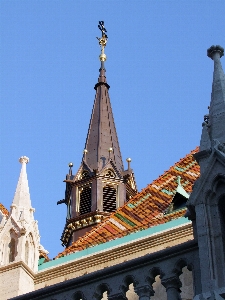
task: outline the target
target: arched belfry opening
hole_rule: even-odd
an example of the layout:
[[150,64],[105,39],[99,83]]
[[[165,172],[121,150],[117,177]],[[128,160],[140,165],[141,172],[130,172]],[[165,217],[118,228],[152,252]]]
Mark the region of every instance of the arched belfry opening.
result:
[[115,186],[105,185],[107,186],[103,187],[103,211],[108,212],[112,212],[116,210],[116,202],[117,198],[116,195],[117,193],[116,188]]
[[91,187],[88,186],[83,188],[82,189],[80,193],[80,204],[79,209],[80,215],[83,215],[91,212]]
[[130,166],[130,158],[128,161],[128,169],[124,170],[123,162],[116,130],[109,94],[109,86],[106,79],[106,70],[105,68],[106,54],[104,53],[108,38],[105,32],[104,22],[99,23],[102,35],[98,40],[101,47],[99,77],[94,89],[96,90],[94,102],[82,160],[80,167],[75,175],[72,174],[72,163],[69,164],[70,169],[65,181],[66,185],[65,198],[57,203],[64,203],[68,206],[67,221],[61,239],[63,245],[67,247],[71,242],[76,241],[79,237],[83,235],[107,216],[125,203],[128,199],[136,194],[137,190],[133,172]]

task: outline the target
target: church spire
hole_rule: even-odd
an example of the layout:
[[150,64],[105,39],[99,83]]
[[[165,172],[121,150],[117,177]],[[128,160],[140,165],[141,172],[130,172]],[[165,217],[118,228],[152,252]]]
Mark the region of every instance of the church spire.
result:
[[68,246],[114,211],[137,193],[136,185],[133,172],[130,167],[125,172],[124,168],[117,135],[108,91],[110,87],[106,81],[105,68],[106,55],[104,51],[107,43],[108,38],[106,34],[107,30],[104,26],[104,22],[100,21],[98,27],[101,31],[102,35],[98,40],[101,47],[101,53],[99,57],[101,64],[99,74],[98,82],[95,86],[96,93],[83,155],[83,159],[76,175],[68,174],[65,180],[66,184],[65,199],[58,201],[58,204],[65,203],[67,206],[67,218],[65,227],[61,238],[63,245]]
[[[94,103],[88,132],[86,140],[85,148],[87,152],[83,157],[88,165],[92,170],[101,170],[105,165],[110,158],[121,173],[124,169],[116,130],[108,91],[110,87],[107,83],[105,72],[106,72],[105,67],[106,55],[104,52],[107,42],[108,38],[106,34],[107,30],[104,26],[104,22],[100,21],[98,26],[102,33],[102,38],[97,38],[101,47],[101,53],[99,56],[101,63],[100,72],[98,82],[95,86],[96,94]],[[109,148],[113,148],[111,154],[109,152]]]

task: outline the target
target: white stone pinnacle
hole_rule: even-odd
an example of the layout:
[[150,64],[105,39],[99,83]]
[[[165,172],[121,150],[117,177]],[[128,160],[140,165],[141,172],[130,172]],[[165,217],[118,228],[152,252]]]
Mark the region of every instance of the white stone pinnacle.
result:
[[20,157],[19,161],[22,165],[20,174],[16,190],[12,204],[20,207],[27,208],[27,209],[31,208],[31,202],[30,197],[29,188],[26,170],[26,165],[29,161],[29,158],[25,156],[21,156],[23,157]]

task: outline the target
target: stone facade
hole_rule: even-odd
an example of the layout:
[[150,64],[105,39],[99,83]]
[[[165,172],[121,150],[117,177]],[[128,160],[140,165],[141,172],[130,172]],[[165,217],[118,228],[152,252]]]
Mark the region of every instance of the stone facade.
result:
[[[198,249],[196,241],[190,241],[177,246],[172,247],[150,254],[110,267],[73,279],[35,291],[31,294],[27,294],[14,299],[26,300],[24,299],[43,299],[48,300],[53,299],[57,300],[66,299],[102,299],[106,291],[108,299],[128,299],[134,299],[134,293],[138,294],[139,299],[150,299],[154,294],[153,284],[158,275],[160,275],[161,283],[165,288],[168,299],[180,299],[180,291],[181,285],[180,276],[185,266],[193,273],[194,283],[194,294],[200,293],[200,281]],[[157,294],[155,299],[160,298],[164,290],[158,286],[155,290]],[[186,297],[192,293],[192,287],[188,290],[184,291]],[[134,292],[130,290],[131,283],[134,286]],[[188,286],[191,280],[189,279]]]

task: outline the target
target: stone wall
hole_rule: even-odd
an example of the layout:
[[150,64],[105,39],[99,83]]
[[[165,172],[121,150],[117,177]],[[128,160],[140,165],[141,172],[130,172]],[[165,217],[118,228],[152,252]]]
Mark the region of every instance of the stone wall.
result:
[[[109,300],[127,300],[127,295],[129,300],[135,300],[137,294],[140,299],[150,299],[155,292],[155,299],[163,300],[166,296],[168,300],[180,299],[180,295],[185,300],[192,298],[195,295],[201,293],[199,258],[198,253],[198,247],[196,241],[192,241],[150,254],[110,267],[73,279],[35,291],[32,293],[23,295],[14,299],[21,300],[35,299],[50,300],[83,300],[92,299],[101,300],[105,291]],[[191,294],[192,289],[191,285],[192,279],[184,274],[180,279],[182,272],[188,273],[185,267],[192,271],[193,279],[193,294]],[[182,281],[188,283],[189,287],[181,293],[180,289],[182,285]],[[161,283],[160,285],[157,276],[160,275]],[[130,290],[133,283],[134,291]],[[157,283],[154,285],[155,278]]]

